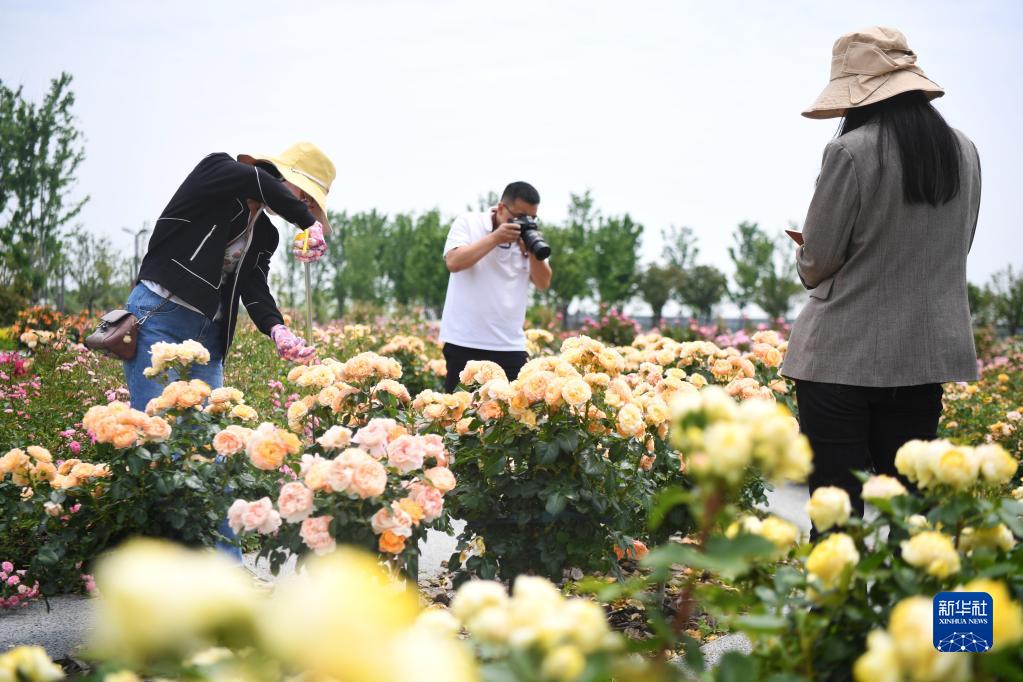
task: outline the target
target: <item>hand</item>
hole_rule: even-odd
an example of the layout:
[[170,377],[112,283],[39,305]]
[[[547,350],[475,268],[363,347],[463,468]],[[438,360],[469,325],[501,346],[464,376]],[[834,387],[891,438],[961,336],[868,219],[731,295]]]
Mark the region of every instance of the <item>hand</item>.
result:
[[317,221],[310,227],[296,235],[293,244],[292,251],[297,260],[304,263],[310,263],[318,261],[327,251],[327,245],[325,241],[321,222]]
[[491,234],[492,239],[494,239],[496,244],[509,244],[521,238],[521,228],[518,224],[512,223],[503,223],[496,228]]
[[307,345],[304,339],[295,335],[286,325],[278,324],[271,329],[270,335],[276,346],[280,357],[289,361],[300,364],[306,364],[312,360],[316,353],[315,347]]

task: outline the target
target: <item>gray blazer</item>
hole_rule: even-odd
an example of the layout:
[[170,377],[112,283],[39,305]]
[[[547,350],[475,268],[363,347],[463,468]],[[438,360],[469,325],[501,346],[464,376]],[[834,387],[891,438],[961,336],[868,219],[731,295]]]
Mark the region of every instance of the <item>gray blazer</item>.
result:
[[952,201],[934,208],[927,204],[907,204],[903,198],[899,154],[894,140],[885,146],[883,172],[879,163],[879,126],[869,123],[832,141],[825,149],[822,168],[803,229],[804,245],[797,249],[797,270],[811,297],[794,324],[781,374],[794,379],[872,387],[892,387],[977,379],[977,366],[967,294],[966,263],[976,228],[981,192],[980,162],[973,142],[956,130],[961,149],[960,192]]

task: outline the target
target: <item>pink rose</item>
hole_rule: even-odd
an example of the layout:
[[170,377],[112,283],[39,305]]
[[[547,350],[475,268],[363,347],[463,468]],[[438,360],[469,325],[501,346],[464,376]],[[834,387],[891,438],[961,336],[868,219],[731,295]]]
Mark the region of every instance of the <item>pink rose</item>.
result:
[[392,419],[374,418],[367,425],[358,430],[352,440],[373,457],[380,459],[386,453],[389,435],[391,431],[398,424]]
[[300,482],[290,482],[282,485],[277,504],[284,522],[295,523],[305,520],[313,510],[314,493]]
[[452,472],[447,467],[435,467],[425,471],[424,476],[439,492],[443,494],[452,490],[456,484],[456,480]]
[[[379,535],[387,531],[406,537],[411,536],[411,525],[405,526],[400,525],[398,521],[391,512],[390,507],[383,507],[375,513],[371,519],[371,526],[374,533]],[[411,523],[411,517],[407,518]],[[405,514],[406,518],[409,515]]]
[[0,566],[5,573],[11,573],[14,569],[13,564],[9,561],[4,561]]
[[401,474],[407,474],[422,467],[424,462],[425,450],[419,437],[413,436],[401,436],[387,446],[387,460],[389,465],[398,469]]
[[408,489],[409,493],[409,498],[423,509],[424,515],[423,521],[428,523],[438,518],[443,510],[443,494],[437,489],[419,482],[410,485]]
[[351,486],[351,490],[362,499],[379,496],[385,491],[387,483],[387,471],[381,463],[372,458],[357,465],[353,471]]
[[81,452],[81,444],[77,441],[72,441],[68,444],[72,454],[77,455]]
[[329,532],[329,528],[332,517],[328,516],[320,516],[305,519],[301,524],[300,534],[305,545],[318,555],[328,554],[334,551],[336,547],[336,542]]
[[254,530],[260,534],[266,535],[276,532],[281,524],[281,516],[273,507],[272,503],[267,496],[257,501],[249,503],[248,507],[241,516],[246,530]]
[[445,467],[449,465],[449,460],[447,451],[444,445],[442,437],[436,434],[431,434],[421,437],[425,457],[435,459],[438,466],[443,466]]
[[17,575],[12,575],[7,579],[7,584],[10,586],[18,585],[22,579]]
[[254,531],[264,535],[276,532],[281,524],[281,516],[274,508],[268,496],[252,502],[237,499],[228,510],[228,518],[229,524],[234,532],[238,534],[241,530]]

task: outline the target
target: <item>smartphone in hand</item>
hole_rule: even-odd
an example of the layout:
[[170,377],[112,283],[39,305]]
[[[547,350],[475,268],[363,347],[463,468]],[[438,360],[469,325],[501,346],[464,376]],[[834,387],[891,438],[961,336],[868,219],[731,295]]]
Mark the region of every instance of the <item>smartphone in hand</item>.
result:
[[794,241],[799,245],[804,245],[803,237],[802,233],[797,231],[791,230],[785,230],[785,233]]

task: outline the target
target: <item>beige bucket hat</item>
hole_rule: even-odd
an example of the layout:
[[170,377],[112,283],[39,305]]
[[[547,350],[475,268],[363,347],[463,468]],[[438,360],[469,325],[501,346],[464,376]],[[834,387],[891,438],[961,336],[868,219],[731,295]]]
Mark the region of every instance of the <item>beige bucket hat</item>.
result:
[[326,197],[336,176],[335,166],[331,161],[320,149],[310,142],[300,142],[293,145],[278,155],[254,155],[242,154],[237,157],[239,161],[250,164],[254,164],[261,161],[272,163],[286,180],[300,188],[314,200],[316,207],[311,211],[323,226],[325,234],[331,234],[331,228],[326,213]]
[[830,82],[813,104],[801,113],[807,118],[820,119],[844,116],[847,109],[869,105],[908,91],[922,90],[930,100],[942,96],[945,92],[939,85],[930,80],[916,64],[916,55],[908,46],[905,36],[896,29],[875,26],[843,35],[834,43]]

